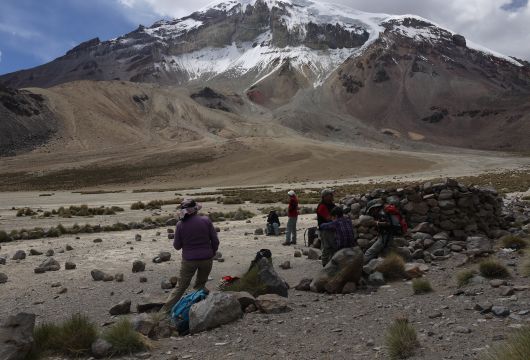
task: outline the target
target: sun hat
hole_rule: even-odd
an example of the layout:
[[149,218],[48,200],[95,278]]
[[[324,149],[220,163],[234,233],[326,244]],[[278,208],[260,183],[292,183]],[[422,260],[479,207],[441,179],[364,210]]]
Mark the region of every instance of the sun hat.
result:
[[332,195],[334,194],[334,190],[327,188],[323,190],[322,189],[321,196],[322,197],[324,197],[328,195]]
[[297,194],[292,190],[291,189],[288,193],[289,196],[294,196]]
[[180,205],[180,217],[183,218],[187,215],[191,215],[195,214],[202,209],[201,205],[195,202],[195,200],[191,199],[187,199],[183,201],[182,201]]

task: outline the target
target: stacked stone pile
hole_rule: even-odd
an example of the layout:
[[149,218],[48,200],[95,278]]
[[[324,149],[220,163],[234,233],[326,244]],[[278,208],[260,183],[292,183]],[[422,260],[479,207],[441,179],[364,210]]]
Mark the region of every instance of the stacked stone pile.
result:
[[[375,199],[380,199],[386,203],[397,204],[410,227],[410,231],[401,238],[396,238],[395,246],[409,249],[411,258],[419,259],[446,256],[452,251],[456,252],[467,251],[471,252],[475,255],[491,251],[491,240],[506,234],[507,223],[503,214],[503,200],[494,189],[475,186],[466,186],[452,179],[447,179],[443,182],[437,183],[429,182],[419,185],[401,188],[379,189],[367,194],[347,197],[341,200],[344,210],[352,216],[359,236],[359,244],[364,250],[376,241],[377,233],[374,218],[363,214],[368,202]],[[408,252],[404,249],[405,258]]]

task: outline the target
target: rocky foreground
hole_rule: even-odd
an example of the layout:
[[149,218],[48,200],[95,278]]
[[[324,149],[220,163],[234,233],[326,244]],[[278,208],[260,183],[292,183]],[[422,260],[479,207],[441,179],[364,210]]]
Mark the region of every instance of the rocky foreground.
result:
[[[4,354],[23,354],[32,346],[31,332],[35,322],[59,321],[76,312],[85,313],[105,329],[124,317],[130,317],[135,329],[152,340],[152,348],[124,358],[183,359],[237,358],[386,359],[391,351],[386,340],[388,328],[396,318],[405,318],[416,331],[418,342],[411,359],[479,359],[491,348],[503,343],[512,332],[527,326],[530,320],[530,287],[526,276],[530,275],[530,260],[524,252],[530,232],[530,205],[524,195],[501,197],[495,190],[463,185],[451,179],[437,184],[428,183],[414,187],[377,190],[365,195],[345,197],[340,203],[350,213],[359,235],[359,245],[364,250],[375,240],[376,232],[372,218],[361,214],[367,202],[375,198],[400,203],[411,229],[404,237],[396,238],[392,250],[403,262],[391,263],[393,256],[377,259],[363,267],[360,250],[344,250],[323,270],[320,264],[318,249],[300,246],[295,249],[281,246],[279,238],[261,236],[262,219],[228,222],[220,227],[221,249],[211,280],[227,275],[239,276],[246,270],[256,251],[264,247],[272,250],[274,262],[260,261],[258,278],[265,287],[244,292],[214,292],[191,310],[191,336],[180,337],[168,321],[149,314],[161,306],[165,295],[177,282],[174,256],[169,243],[160,241],[167,235],[152,228],[136,234],[129,231],[95,238],[85,234],[78,239],[65,238],[6,243],[0,251],[0,300],[4,306],[0,311],[3,322],[0,332],[1,358],[17,359]],[[89,356],[103,357],[112,354],[112,346],[99,339],[92,346]],[[303,215],[298,226],[302,229],[314,225],[313,215]],[[418,291],[417,279],[427,280],[431,288]],[[212,281],[207,285],[212,291],[218,286]]]

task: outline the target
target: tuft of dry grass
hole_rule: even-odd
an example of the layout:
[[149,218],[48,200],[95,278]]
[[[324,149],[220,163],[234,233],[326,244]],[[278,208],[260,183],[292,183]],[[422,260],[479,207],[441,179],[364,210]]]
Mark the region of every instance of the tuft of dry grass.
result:
[[527,247],[528,245],[527,241],[524,239],[520,237],[512,235],[507,235],[509,236],[505,236],[501,239],[502,247],[517,250],[523,249]]
[[495,278],[506,278],[510,276],[508,269],[497,261],[493,259],[488,259],[483,261],[479,264],[479,268],[480,274],[486,278],[494,279]]
[[519,330],[509,337],[506,341],[499,345],[494,347],[486,352],[481,358],[484,360],[526,360],[530,359],[530,326],[527,326]]
[[417,278],[412,281],[412,285],[413,291],[415,295],[419,295],[429,293],[433,291],[433,289],[428,279],[424,278]]
[[114,324],[103,333],[102,338],[109,342],[112,346],[113,355],[127,355],[147,349],[150,347],[145,338],[139,333],[134,330],[131,321],[127,318],[121,318],[118,322]]
[[478,273],[474,270],[468,269],[470,270],[464,270],[458,273],[456,277],[458,287],[463,287],[469,284],[470,280]]
[[387,331],[385,341],[390,359],[405,359],[414,355],[416,349],[419,345],[416,332],[406,319],[396,319]]
[[408,277],[407,276],[405,270],[405,262],[403,258],[397,254],[391,253],[385,257],[382,262],[377,268],[376,270],[382,273],[386,280],[396,280]]

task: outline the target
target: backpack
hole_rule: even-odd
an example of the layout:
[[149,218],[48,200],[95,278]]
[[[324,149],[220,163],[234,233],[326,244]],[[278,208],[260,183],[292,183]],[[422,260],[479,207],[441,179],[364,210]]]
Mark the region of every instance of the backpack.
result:
[[171,317],[180,335],[187,335],[189,332],[189,312],[193,304],[197,303],[203,300],[207,297],[208,293],[205,289],[200,289],[181,298],[177,304],[175,304],[171,311]]
[[402,235],[406,234],[408,231],[408,225],[405,219],[402,215],[398,208],[395,205],[391,204],[384,207],[384,211],[389,217],[393,228],[396,233]]

